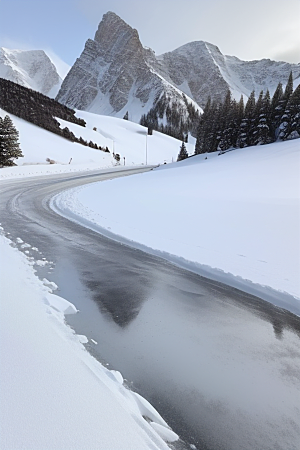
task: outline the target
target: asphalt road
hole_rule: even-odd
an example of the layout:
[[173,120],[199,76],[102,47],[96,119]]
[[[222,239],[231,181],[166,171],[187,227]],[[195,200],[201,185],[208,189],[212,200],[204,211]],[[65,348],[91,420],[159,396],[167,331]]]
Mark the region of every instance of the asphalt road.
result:
[[[104,174],[63,175],[40,178],[9,180],[0,183],[1,224],[14,243],[18,237],[41,251],[39,258],[44,257],[52,263],[38,269],[38,275],[56,283],[59,287],[58,294],[73,302],[80,311],[76,316],[68,316],[68,323],[79,333],[98,343],[89,342],[86,347],[97,359],[122,373],[128,385],[139,392],[150,401],[188,445],[193,443],[198,449],[255,450],[300,450],[300,318],[255,297],[179,268],[159,258],[118,243],[57,215],[49,206],[50,198],[62,190],[83,184],[123,175],[119,172]],[[30,254],[36,258],[36,251]]]

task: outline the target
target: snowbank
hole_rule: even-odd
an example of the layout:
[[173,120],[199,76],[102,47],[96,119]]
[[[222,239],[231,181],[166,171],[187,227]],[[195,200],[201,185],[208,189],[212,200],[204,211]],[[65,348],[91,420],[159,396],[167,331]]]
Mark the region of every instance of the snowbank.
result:
[[[77,335],[64,323],[64,314],[77,313],[76,308],[69,302],[52,293],[56,286],[45,279],[41,281],[35,276],[33,266],[38,263],[33,256],[27,257],[16,249],[18,245],[25,249],[22,239],[18,239],[9,247],[10,241],[0,234],[0,281],[1,291],[0,302],[1,306],[0,325],[0,418],[1,450],[34,450],[49,449],[80,450],[87,449],[117,450],[170,449],[163,440],[171,442],[178,439],[177,435],[172,431],[153,407],[143,398],[125,388],[121,374],[106,369],[87,352],[82,344],[88,341],[86,337]],[[26,243],[26,252],[39,255],[37,250]]]
[[151,172],[91,185],[65,192],[54,199],[53,206],[62,214],[82,223],[87,226],[117,239],[121,236],[132,245],[142,245],[158,254],[190,269],[253,293],[300,314],[299,255],[300,244],[299,183],[299,140],[237,150],[221,155],[213,154],[197,156],[176,164],[165,166]]

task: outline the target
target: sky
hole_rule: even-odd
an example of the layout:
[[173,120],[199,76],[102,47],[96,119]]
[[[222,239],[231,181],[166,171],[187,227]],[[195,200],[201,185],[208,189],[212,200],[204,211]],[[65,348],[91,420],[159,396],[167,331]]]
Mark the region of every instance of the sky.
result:
[[142,44],[153,49],[157,55],[173,50],[188,42],[202,40],[217,45],[223,54],[232,55],[244,60],[268,58],[296,63],[300,63],[300,0],[154,0],[19,0],[0,0],[0,47],[15,49],[43,49],[59,63],[62,73],[68,68],[59,61],[63,61],[68,65],[72,65],[83,50],[85,42],[88,38],[93,38],[104,13],[113,11],[134,28],[138,30]]

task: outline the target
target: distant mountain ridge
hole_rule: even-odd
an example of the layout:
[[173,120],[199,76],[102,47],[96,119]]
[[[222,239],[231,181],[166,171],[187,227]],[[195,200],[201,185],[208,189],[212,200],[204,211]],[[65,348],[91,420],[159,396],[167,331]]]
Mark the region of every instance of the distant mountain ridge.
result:
[[173,84],[183,91],[187,93],[200,105],[204,108],[209,95],[212,99],[223,100],[229,88],[234,99],[239,100],[241,96],[248,97],[254,89],[257,97],[260,91],[269,89],[271,96],[274,92],[279,82],[285,85],[292,70],[294,78],[294,87],[300,83],[300,64],[294,64],[283,62],[272,61],[269,59],[265,59],[253,61],[243,61],[233,56],[226,56],[222,54],[217,46],[203,41],[196,41],[184,45],[171,52],[169,52],[157,57],[161,64],[161,71],[167,74]]
[[265,59],[258,61],[242,61],[235,57],[223,55],[215,45],[201,41],[189,43],[171,52],[158,56],[150,49],[142,46],[137,32],[113,12],[109,12],[104,15],[93,40],[88,40],[82,53],[70,70],[63,83],[56,99],[71,107],[93,112],[121,117],[128,111],[130,120],[139,121],[142,114],[146,114],[162,100],[177,104],[177,109],[183,116],[188,116],[187,103],[192,104],[200,110],[204,107],[209,96],[213,99],[223,100],[229,88],[234,98],[239,99],[242,94],[248,97],[254,88],[258,97],[260,91],[269,88],[272,94],[279,81],[286,84],[290,71],[294,71],[295,87],[300,81],[300,64],[293,64]]
[[32,50],[28,51],[20,50],[11,50],[6,48],[0,47],[0,77],[16,83],[39,92],[52,98],[56,96],[62,83],[62,80],[58,74],[56,68],[49,58],[43,50]]

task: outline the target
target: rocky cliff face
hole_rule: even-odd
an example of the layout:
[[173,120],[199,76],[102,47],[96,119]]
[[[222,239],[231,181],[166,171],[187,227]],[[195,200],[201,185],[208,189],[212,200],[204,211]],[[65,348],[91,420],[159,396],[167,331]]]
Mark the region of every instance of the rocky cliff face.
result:
[[235,57],[223,55],[216,46],[206,42],[199,41],[187,44],[171,52],[165,53],[157,58],[161,64],[162,70],[169,75],[172,83],[185,92],[186,92],[200,105],[204,107],[208,97],[219,100],[223,99],[228,89],[230,89],[234,98],[239,99],[241,95],[248,97],[253,89],[258,97],[260,91],[269,89],[272,96],[280,80],[284,86],[292,69],[294,77],[294,87],[298,85],[300,81],[300,64],[292,64],[284,62],[278,62],[267,59],[255,61],[243,61]]
[[164,93],[174,100],[184,104],[182,93],[177,89],[164,77],[159,73],[160,67],[152,50],[143,48],[137,30],[133,29],[115,14],[111,12],[104,15],[93,40],[88,40],[80,57],[76,61],[64,81],[57,98],[61,102],[69,106],[98,113],[122,116],[129,109],[129,119],[134,120],[139,120],[142,114],[147,112]]
[[[138,33],[115,14],[110,12],[104,15],[93,40],[88,40],[82,53],[73,66],[65,79],[56,99],[71,107],[102,114],[123,116],[128,109],[130,119],[136,121],[157,104],[158,100],[165,99],[180,106],[181,112],[186,110],[186,101],[203,108],[208,98],[222,100],[229,88],[235,98],[239,99],[242,94],[247,97],[253,89],[259,94],[260,90],[269,88],[272,94],[280,80],[284,85],[292,69],[296,80],[296,86],[300,81],[300,65],[284,63],[267,60],[245,62],[234,57],[224,56],[216,46],[202,41],[189,43],[175,50],[156,57],[153,51],[142,46]],[[183,92],[187,96],[184,102]]]
[[55,97],[57,94],[61,85],[62,81],[58,74],[54,65],[44,51],[40,50],[27,51],[19,50],[11,50],[4,48],[0,48],[0,77],[14,82],[42,93],[50,97]]

